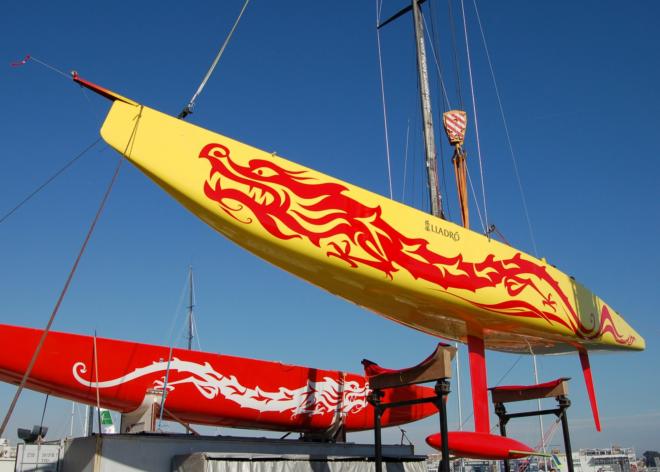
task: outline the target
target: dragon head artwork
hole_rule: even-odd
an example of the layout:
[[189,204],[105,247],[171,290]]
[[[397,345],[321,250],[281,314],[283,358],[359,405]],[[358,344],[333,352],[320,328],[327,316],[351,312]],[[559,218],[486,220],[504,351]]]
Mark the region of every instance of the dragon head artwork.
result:
[[[282,240],[304,239],[329,256],[339,258],[353,268],[368,266],[379,271],[392,280],[398,271],[404,271],[414,278],[428,281],[439,289],[451,290],[454,295],[479,308],[504,316],[535,318],[563,326],[581,340],[598,339],[608,332],[619,345],[631,345],[635,337],[620,334],[607,307],[590,306],[581,317],[576,306],[543,264],[518,252],[513,257],[496,258],[492,253],[477,261],[466,261],[461,253],[448,256],[430,248],[427,239],[405,236],[383,217],[380,206],[369,206],[354,198],[347,187],[339,183],[321,181],[305,170],[284,169],[274,161],[262,159],[241,160],[243,164],[232,158],[229,147],[218,143],[209,143],[200,150],[199,158],[208,160],[211,166],[209,176],[204,185],[204,194],[219,205],[220,209],[232,218],[244,224],[258,223],[271,235]],[[470,294],[490,289],[505,290],[507,295],[498,302],[488,304],[477,302]]]

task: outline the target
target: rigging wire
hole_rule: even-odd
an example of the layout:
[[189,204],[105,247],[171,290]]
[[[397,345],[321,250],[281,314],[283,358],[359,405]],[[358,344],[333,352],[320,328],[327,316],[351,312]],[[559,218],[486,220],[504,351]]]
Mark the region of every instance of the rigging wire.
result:
[[18,386],[14,396],[0,427],[0,437],[2,436],[12,415],[19,398],[39,355],[44,343],[61,305],[63,300],[67,293],[80,262],[103,211],[119,174],[123,161],[123,156],[127,154],[134,144],[134,139],[140,122],[141,112],[135,121],[132,131],[129,137],[125,148],[119,160],[94,217],[61,292],[57,300],[49,319],[36,347],[29,363]]
[[[535,384],[539,383],[538,369],[536,355],[533,351],[533,349],[527,338],[524,338],[527,345],[532,358],[533,364],[533,371]],[[539,424],[540,438],[542,444],[542,448],[544,455],[546,452],[546,445],[544,441],[544,433],[545,429],[543,423],[543,415],[538,415]],[[541,412],[542,406],[541,399],[537,397],[537,411]],[[547,461],[546,463],[546,471],[547,469]]]
[[507,141],[513,164],[515,174],[521,197],[524,212],[535,256],[538,256],[538,252],[536,242],[528,209],[526,198],[521,179],[518,166],[517,159],[514,152],[508,124],[505,115],[498,85],[496,80],[493,66],[477,5],[476,0],[473,0],[474,7],[489,67],[495,90],[500,112],[504,127]]
[[[193,336],[197,344],[200,351],[202,350],[201,343],[199,336],[198,323],[193,315],[191,319],[192,326]],[[197,307],[196,289],[196,285],[193,280],[193,282],[191,285],[191,291],[193,303],[192,303],[194,307]]]
[[[172,338],[169,347],[167,363],[162,389],[158,425],[158,429],[162,431],[162,425],[165,412],[176,421],[182,424],[172,413],[167,411],[165,407],[168,391],[169,376],[171,369],[171,364],[173,357],[173,353],[174,345],[183,339],[186,331],[186,324],[184,320],[181,326],[178,336]],[[173,322],[178,319],[178,314],[181,310],[188,280],[185,281],[181,296]],[[193,431],[189,426],[185,426],[192,431]]]
[[[430,2],[429,9],[429,14],[431,21],[431,31],[429,41],[433,54],[438,75],[437,80],[440,82],[445,100],[441,107],[436,107],[437,117],[437,123],[443,122],[443,118],[444,112],[448,111],[450,107],[448,96],[446,89],[442,64],[440,54],[435,52],[440,50],[440,43],[435,20],[437,15],[434,11],[435,2]],[[447,175],[445,161],[445,148],[440,141],[438,145],[440,157],[442,180],[442,188],[448,189],[447,180]],[[448,221],[452,219],[449,201],[444,202],[445,208]],[[421,16],[424,20],[424,15]],[[442,108],[442,113],[440,110]]]
[[[427,172],[424,144],[424,140],[423,119],[420,113],[414,113],[416,118],[414,127],[418,130],[419,134],[418,139],[419,150],[419,155],[415,154],[416,159],[414,163],[414,168],[417,169],[417,177],[421,183],[419,187],[420,191],[415,196],[413,200],[413,206],[418,208],[427,213],[431,214],[431,202],[427,195],[429,192],[429,181],[427,178]],[[416,81],[416,95],[418,107],[420,106],[421,98],[421,93],[419,81]],[[414,179],[413,180],[413,188],[418,188]]]
[[197,343],[198,348],[201,352],[202,348],[199,332],[197,325],[199,324],[195,323],[194,323],[193,327],[195,335],[195,339]]
[[490,225],[487,231],[488,234],[496,233],[499,237],[501,241],[502,241],[508,245],[511,246],[511,245],[502,232],[499,231],[495,224],[490,224]]
[[383,112],[384,129],[387,164],[389,191],[390,199],[393,199],[393,193],[391,167],[390,147],[389,142],[388,128],[387,111],[385,95],[384,77],[382,59],[380,33],[380,27],[379,29],[382,5],[382,0],[376,0],[376,23],[377,43],[377,47],[379,67],[379,71],[381,90],[381,96]]
[[10,210],[0,218],[0,225],[13,214],[54,180],[97,144],[102,139],[99,137],[91,144],[69,161],[45,181]]
[[59,69],[43,61],[42,61],[31,55],[27,55],[24,59],[18,62],[11,63],[11,67],[18,67],[24,65],[29,61],[33,61],[64,77],[68,80],[70,80],[70,76]]
[[103,120],[97,109],[94,108],[87,92],[85,88],[81,86],[80,89],[88,105],[91,112],[99,123]]
[[453,12],[452,7],[453,0],[448,0],[448,14],[450,26],[451,34],[454,67],[456,79],[456,89],[461,111],[465,109],[462,94],[462,89],[460,73],[460,68],[458,58],[458,51],[456,35],[456,30]]
[[181,291],[178,303],[177,303],[175,311],[174,311],[168,334],[168,341],[170,345],[174,344],[178,341],[178,337],[174,337],[176,326],[178,322],[180,313],[182,312],[183,302],[188,284],[188,275],[187,272]]
[[[413,190],[411,199],[411,205],[417,207],[417,201],[422,193],[422,190],[415,192],[414,189],[418,189],[417,182],[417,178],[424,180],[421,175],[423,172],[423,167],[420,161],[419,142],[420,141],[414,140],[412,141],[418,145],[413,145],[413,158],[412,186]],[[413,115],[414,120],[412,129],[419,131],[421,136],[421,131],[419,128],[419,115],[417,114]]]
[[[518,357],[504,374],[502,375],[494,386],[495,387],[499,386],[501,383],[520,361],[523,357],[525,355],[521,354]],[[465,419],[461,425],[461,429],[474,415],[474,412],[471,412]],[[490,430],[492,431],[496,426],[496,425]]]
[[98,426],[98,431],[99,437],[103,435],[101,416],[100,398],[99,375],[98,353],[97,344],[97,335],[96,330],[94,330],[93,345],[94,365],[94,369],[96,388],[96,407]]
[[187,271],[186,274],[178,302],[174,313],[172,319],[169,331],[169,345],[168,356],[161,397],[159,417],[158,425],[158,429],[162,429],[162,424],[165,407],[170,369],[174,346],[183,336],[186,325],[185,320],[182,324],[179,333],[175,338],[174,334],[175,328],[182,310],[185,296],[189,281],[189,274]]
[[[0,437],[2,436],[10,419],[17,402],[34,366],[59,309],[72,281],[81,259],[85,251],[106,204],[113,187],[117,179],[124,158],[120,158],[107,188],[77,256],[51,314],[45,329],[44,329],[30,361],[13,398],[10,406],[0,427]],[[129,140],[129,144],[133,139],[134,133]]]
[[173,343],[169,348],[167,364],[166,370],[163,382],[162,392],[160,404],[160,408],[158,426],[158,430],[162,430],[162,425],[165,407],[165,402],[167,397],[168,383],[171,364],[173,353]]
[[[432,36],[430,33],[424,16],[422,13],[422,19],[424,22],[424,29],[427,34],[428,41],[431,49],[434,60],[436,72],[442,91],[442,95],[444,99],[442,102],[442,107],[444,111],[448,111],[451,107],[446,89],[442,66],[439,56],[436,52],[439,48],[439,43],[435,29],[435,23],[431,13],[431,24]],[[446,175],[446,171],[444,151],[444,146],[439,142],[438,147],[440,156],[438,160],[441,162],[441,168],[443,188],[448,190]],[[445,206],[447,218],[451,220],[451,214],[449,202],[446,198],[442,203]],[[442,115],[438,109],[438,114],[437,123],[442,122]],[[433,3],[431,3],[431,8]]]
[[177,118],[183,119],[193,112],[196,100],[201,93],[217,65],[223,53],[239,23],[247,7],[250,0],[246,0],[232,28],[211,65],[198,88],[188,103],[179,114]]
[[485,187],[483,165],[480,142],[478,119],[476,105],[476,100],[473,81],[471,61],[468,37],[467,26],[464,4],[464,0],[461,0],[461,8],[464,32],[465,43],[467,58],[468,71],[474,120],[475,124],[475,133],[479,165],[484,209],[484,216],[485,226],[488,226],[488,218]]
[[446,110],[451,108],[446,88],[445,87],[445,83],[439,59],[435,49],[433,40],[430,34],[424,15],[422,17],[424,24],[424,30],[427,36],[434,60],[440,84],[441,84],[442,96],[444,100],[444,105],[446,105]]
[[408,117],[405,142],[404,159],[403,180],[401,201],[405,203],[406,177],[407,179],[407,166],[409,146],[410,123],[410,119]]
[[48,402],[49,398],[49,393],[47,393],[45,397],[44,406],[42,412],[42,414],[39,429],[39,436],[42,436],[43,425],[47,407]]
[[466,166],[466,170],[468,181],[477,211],[484,235],[487,231],[486,225],[483,218],[476,193],[474,187],[469,170],[469,167]]
[[[19,67],[25,65],[28,61],[33,61],[64,77],[68,80],[72,79],[71,78],[71,74],[76,74],[73,70],[70,74],[67,74],[61,70],[44,61],[42,61],[31,55],[26,55],[24,59],[10,64],[13,67]],[[81,90],[85,99],[88,103],[90,107],[91,112],[94,114],[96,119],[100,121],[101,117],[98,112],[94,109],[84,88],[82,86]]]
[[557,417],[556,419],[545,432],[541,441],[538,442],[534,448],[534,450],[538,451],[542,448],[543,444],[549,444],[561,423],[562,419],[565,413],[563,410]]
[[[158,429],[162,431],[162,425],[165,411],[167,411],[165,407],[168,391],[169,376],[171,369],[171,364],[173,357],[173,353],[174,345],[183,339],[184,334],[186,330],[186,323],[184,322],[181,327],[178,335],[176,338],[172,338],[169,347],[166,369],[162,389],[158,425]],[[184,287],[177,311],[181,311],[181,306],[185,292],[185,284]],[[167,414],[172,417],[177,421],[175,417],[170,413]],[[174,318],[178,320],[178,315]]]

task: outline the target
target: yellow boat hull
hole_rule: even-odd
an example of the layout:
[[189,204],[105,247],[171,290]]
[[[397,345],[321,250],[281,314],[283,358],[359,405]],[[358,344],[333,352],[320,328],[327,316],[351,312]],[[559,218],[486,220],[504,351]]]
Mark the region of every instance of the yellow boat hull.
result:
[[220,233],[251,252],[285,270],[335,294],[397,322],[440,337],[464,341],[469,333],[484,337],[487,348],[512,352],[529,352],[530,346],[537,353],[574,352],[577,348],[615,350],[644,350],[644,340],[612,308],[570,277],[545,262],[462,227],[271,154],[127,100],[115,100],[101,131],[103,138],[178,201]]

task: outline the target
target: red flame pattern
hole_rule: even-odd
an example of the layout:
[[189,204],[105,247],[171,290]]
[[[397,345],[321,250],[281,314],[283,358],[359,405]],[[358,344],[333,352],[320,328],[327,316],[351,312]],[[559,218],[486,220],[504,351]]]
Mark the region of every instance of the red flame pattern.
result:
[[[287,170],[268,160],[253,159],[242,165],[232,159],[228,148],[222,144],[210,143],[200,151],[199,157],[208,160],[211,165],[209,178],[204,185],[205,195],[219,204],[221,210],[231,217],[245,224],[253,223],[252,217],[238,217],[246,208],[271,235],[283,240],[303,238],[325,251],[327,256],[341,259],[352,267],[368,266],[380,271],[391,279],[396,272],[403,269],[416,279],[422,279],[445,289],[460,289],[476,292],[482,289],[503,286],[511,298],[496,304],[483,304],[464,298],[475,306],[503,315],[544,319],[550,324],[557,323],[571,330],[578,338],[590,340],[609,332],[618,343],[630,345],[635,341],[633,336],[624,337],[619,333],[607,308],[603,307],[598,325],[592,313],[590,327],[585,325],[556,280],[549,275],[545,267],[525,258],[519,252],[509,259],[496,259],[492,253],[479,262],[464,261],[461,254],[449,257],[430,250],[428,241],[422,238],[413,238],[403,235],[382,217],[380,206],[370,207],[347,195],[347,188],[339,183],[321,182],[302,171]],[[540,307],[517,298],[524,291],[534,291],[540,298]]]

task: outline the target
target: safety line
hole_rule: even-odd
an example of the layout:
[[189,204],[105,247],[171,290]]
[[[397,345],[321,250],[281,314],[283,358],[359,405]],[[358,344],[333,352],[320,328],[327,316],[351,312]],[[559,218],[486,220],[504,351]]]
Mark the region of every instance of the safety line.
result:
[[[528,339],[524,338],[527,344],[532,358],[533,364],[533,371],[535,384],[539,384],[538,368],[536,355],[533,351],[533,349]],[[544,438],[544,432],[545,430],[543,422],[543,415],[538,415],[540,438],[544,455],[546,452],[546,444]],[[542,407],[541,398],[537,398],[537,411],[541,411]],[[546,462],[546,471],[547,469],[547,459]]]
[[178,118],[182,119],[193,112],[196,100],[201,93],[217,65],[239,22],[250,1],[246,0],[233,26],[219,51],[202,81],[197,90],[189,102],[179,114]]
[[460,74],[460,65],[458,59],[458,52],[456,34],[456,30],[452,8],[453,0],[448,0],[448,18],[450,25],[452,44],[453,57],[454,67],[456,79],[456,89],[459,101],[460,109],[463,110],[465,109],[463,101],[462,92],[462,88]]
[[98,138],[81,152],[68,162],[43,183],[28,195],[1,218],[0,219],[0,224],[2,223],[38,193],[54,180],[97,144],[102,138]]
[[475,125],[475,133],[480,173],[481,180],[482,194],[484,209],[484,216],[485,226],[487,227],[489,222],[488,218],[486,198],[484,177],[483,164],[480,143],[479,128],[473,79],[469,43],[468,38],[466,18],[463,0],[461,0],[461,8],[464,31],[465,44],[466,48],[468,70],[471,94],[471,98]]
[[401,201],[405,204],[405,192],[406,188],[407,168],[408,157],[409,145],[410,123],[410,119],[408,119],[406,133],[405,145],[404,154],[404,162],[403,177],[402,194]]
[[[498,381],[494,386],[495,387],[499,386],[501,383],[505,378],[515,367],[523,357],[522,353],[518,357],[506,372],[502,375]],[[474,413],[472,411],[466,418],[461,425],[461,428],[473,417]],[[496,424],[492,429],[491,427],[491,432],[493,431],[496,426]]]
[[427,25],[426,20],[424,15],[422,15],[422,19],[424,23],[424,27],[429,44],[434,60],[437,72],[441,86],[443,99],[447,109],[451,109],[451,107],[448,96],[443,75],[440,66],[439,59],[437,55],[436,50],[433,44],[433,40],[429,32],[429,29]]
[[45,62],[38,59],[33,56],[27,56],[26,61],[31,60],[55,72],[64,77],[68,80],[70,80],[70,75],[69,75],[57,68]]
[[0,428],[0,436],[1,438],[10,419],[16,404],[34,366],[59,309],[64,298],[68,290],[83,254],[86,249],[96,225],[99,220],[118,175],[124,158],[120,158],[112,177],[95,216],[92,222],[81,247],[60,294],[46,326],[42,333],[41,337],[18,387]]
[[[440,45],[437,32],[435,26],[434,13],[434,2],[430,2],[429,14],[431,21],[431,25],[430,32],[426,22],[426,18],[422,10],[422,18],[424,22],[425,29],[433,55],[436,66],[436,70],[438,75],[438,80],[441,84],[444,100],[441,112],[440,107],[436,107],[437,121],[439,123],[443,121],[443,114],[451,108],[449,101],[444,78],[442,63],[439,56],[436,51],[440,50]],[[442,185],[438,188],[448,189],[446,174],[445,153],[445,147],[438,143],[438,151],[439,155],[438,159],[441,165]],[[451,221],[452,217],[449,202],[443,201],[443,210],[447,219]]]
[[51,314],[47,324],[43,331],[38,344],[13,398],[10,406],[0,427],[0,438],[4,432],[19,398],[39,355],[49,331],[51,327],[72,281],[79,264],[107,202],[116,181],[123,162],[123,156],[130,155],[134,144],[134,140],[141,120],[142,112],[142,107],[141,107],[133,128],[121,157],[118,162],[114,172],[94,218],[92,222],[77,256]]
[[505,115],[498,85],[495,76],[491,58],[484,31],[477,6],[476,0],[473,0],[476,16],[480,30],[482,40],[495,90],[500,112],[504,127],[507,141],[513,163],[514,170],[521,197],[524,212],[535,256],[538,256],[538,252],[536,242],[528,209],[527,202],[518,167],[517,159],[515,155],[508,125]]
[[482,228],[484,234],[488,235],[488,232],[481,211],[478,200],[470,174],[469,167],[466,166],[466,170],[468,181],[474,201]]
[[183,328],[185,327],[185,323],[180,329],[178,336],[174,337],[175,328],[181,311],[183,306],[183,302],[188,282],[187,274],[181,291],[178,304],[173,316],[169,332],[169,347],[167,363],[163,387],[161,395],[160,409],[159,414],[158,429],[162,431],[162,424],[167,394],[167,387],[169,379],[169,375],[174,346],[183,335]]
[[383,70],[381,49],[380,30],[379,26],[380,22],[380,14],[382,5],[382,1],[376,0],[376,22],[377,44],[378,59],[379,65],[382,104],[383,112],[384,128],[386,151],[388,178],[390,200],[393,199],[393,192],[391,168],[391,163],[389,139],[388,130],[387,111],[385,95],[384,80]]
[[46,395],[40,423],[39,428],[39,432],[38,436],[40,436],[43,438],[44,435],[45,437],[45,433],[43,436],[42,435],[43,425],[47,408],[47,406],[50,394],[48,392]]
[[178,342],[182,332],[180,331],[175,331],[178,326],[179,317],[183,307],[184,299],[187,288],[188,282],[188,275],[186,272],[186,277],[182,286],[180,294],[176,308],[173,314],[171,323],[169,328],[168,337],[168,344],[172,345]]

